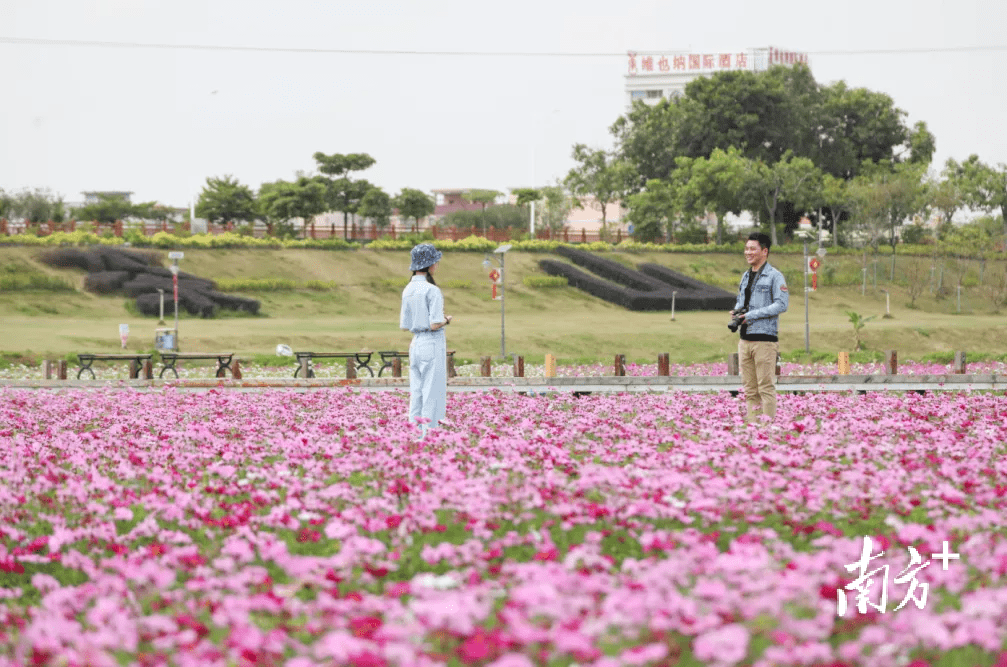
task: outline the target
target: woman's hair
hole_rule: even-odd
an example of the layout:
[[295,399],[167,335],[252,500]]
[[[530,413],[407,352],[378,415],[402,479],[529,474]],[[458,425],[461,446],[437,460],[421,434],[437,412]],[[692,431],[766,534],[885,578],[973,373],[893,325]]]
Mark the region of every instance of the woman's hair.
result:
[[421,270],[413,271],[412,273],[413,277],[419,273],[422,273],[426,275],[426,279],[428,283],[437,286],[432,275],[426,268]]

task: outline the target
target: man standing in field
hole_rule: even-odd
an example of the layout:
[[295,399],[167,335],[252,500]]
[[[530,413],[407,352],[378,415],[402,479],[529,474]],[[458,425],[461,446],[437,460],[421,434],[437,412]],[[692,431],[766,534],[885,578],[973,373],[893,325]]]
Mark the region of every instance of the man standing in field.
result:
[[741,278],[735,309],[730,312],[733,318],[740,319],[739,363],[747,405],[746,421],[753,421],[761,414],[771,420],[775,418],[777,405],[775,368],[778,356],[778,316],[787,310],[789,302],[788,288],[783,274],[767,262],[772,240],[765,233],[751,233],[743,251],[750,268]]

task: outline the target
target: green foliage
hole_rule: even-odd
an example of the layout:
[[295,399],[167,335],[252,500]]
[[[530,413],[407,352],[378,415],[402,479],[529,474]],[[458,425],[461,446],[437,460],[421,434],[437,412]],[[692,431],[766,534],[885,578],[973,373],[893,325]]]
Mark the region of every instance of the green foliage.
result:
[[855,340],[855,350],[859,351],[865,349],[861,339],[861,331],[864,327],[866,323],[876,318],[876,316],[865,317],[854,311],[845,311],[854,330]]
[[334,281],[321,281],[317,280],[305,281],[298,281],[277,278],[259,279],[242,279],[220,279],[216,281],[219,290],[223,292],[251,292],[282,291],[302,289],[323,291],[338,289],[338,284]]
[[591,199],[592,205],[599,209],[602,215],[601,235],[603,239],[607,238],[608,230],[606,215],[607,204],[618,202],[628,193],[636,177],[631,163],[621,158],[614,153],[600,149],[592,149],[583,144],[576,144],[573,149],[572,157],[578,164],[570,170],[564,182],[567,187],[577,197],[583,199]]
[[63,200],[61,196],[56,195],[46,188],[27,189],[27,188],[11,195],[5,195],[0,189],[0,217],[6,217],[11,215],[24,217],[29,223],[41,223],[49,221],[62,222],[66,216]]
[[408,188],[403,188],[393,201],[393,205],[400,210],[399,212],[405,219],[412,218],[418,223],[419,219],[433,213],[435,209],[434,201],[430,196],[419,190]]
[[278,235],[282,238],[289,238],[295,235],[291,219],[300,217],[307,223],[312,217],[325,211],[327,207],[327,190],[325,184],[315,179],[302,176],[294,182],[279,180],[272,183],[265,183],[260,187],[259,198],[261,212],[277,226]]
[[549,276],[525,275],[522,281],[525,286],[535,288],[547,288],[564,287],[568,286],[568,279],[564,276]]
[[363,217],[372,220],[378,228],[384,228],[388,226],[393,210],[391,197],[379,187],[373,186],[366,193],[361,200],[357,213]]
[[0,292],[21,291],[47,291],[56,292],[75,291],[75,287],[62,278],[36,273],[12,272],[6,271],[0,275]]
[[229,175],[222,177],[207,177],[205,186],[201,190],[195,209],[197,216],[207,219],[210,223],[233,221],[250,221],[256,218],[258,214],[258,206],[252,190]]
[[521,207],[509,204],[504,204],[487,208],[483,211],[459,210],[446,214],[441,224],[462,229],[472,227],[477,227],[499,229],[521,229],[528,226],[528,213]]
[[97,194],[98,201],[80,208],[74,209],[73,214],[77,219],[92,220],[101,223],[111,223],[136,215],[136,208],[123,196],[107,194]]
[[634,225],[633,239],[644,243],[653,242],[663,238],[665,225],[674,220],[678,214],[679,208],[673,187],[671,182],[658,179],[650,179],[643,191],[629,196],[627,201],[629,208],[628,220]]
[[518,206],[526,206],[532,202],[536,202],[541,200],[543,195],[539,189],[533,188],[517,188],[512,190],[512,194],[516,196],[516,202]]

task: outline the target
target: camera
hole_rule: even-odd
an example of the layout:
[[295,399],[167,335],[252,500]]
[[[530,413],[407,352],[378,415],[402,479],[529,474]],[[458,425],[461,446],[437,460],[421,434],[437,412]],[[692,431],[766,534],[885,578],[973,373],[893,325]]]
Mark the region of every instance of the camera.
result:
[[736,332],[743,322],[744,315],[748,312],[748,308],[742,308],[735,310],[732,319],[727,326],[731,332]]

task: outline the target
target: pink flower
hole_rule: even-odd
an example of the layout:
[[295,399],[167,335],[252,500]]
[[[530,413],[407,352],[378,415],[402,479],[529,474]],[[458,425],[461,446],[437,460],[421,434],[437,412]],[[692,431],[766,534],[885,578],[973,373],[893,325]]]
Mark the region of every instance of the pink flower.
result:
[[693,641],[693,651],[696,657],[701,660],[726,664],[734,664],[740,661],[746,656],[749,639],[749,634],[745,626],[738,624],[730,624],[700,635]]

